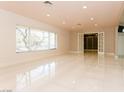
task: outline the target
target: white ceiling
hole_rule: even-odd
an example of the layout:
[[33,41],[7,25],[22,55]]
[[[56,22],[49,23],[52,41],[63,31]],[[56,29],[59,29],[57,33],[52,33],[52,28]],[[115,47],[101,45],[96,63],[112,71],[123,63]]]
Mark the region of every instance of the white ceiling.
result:
[[[46,5],[41,1],[29,1],[21,2],[23,1],[18,2],[14,1],[16,2],[0,2],[0,8],[14,12],[21,15],[35,19],[48,24],[56,26],[63,29],[69,30],[79,30],[88,28],[101,27],[105,27],[114,26],[118,25],[120,16],[122,11],[123,2],[119,1],[86,1],[88,2],[80,1],[50,1],[54,4],[52,5]],[[83,7],[85,4],[87,7],[85,10]],[[90,19],[92,16],[94,19],[92,22]],[[97,26],[93,25],[95,24],[99,24]],[[51,16],[46,16],[48,14]],[[76,24],[81,24],[80,26]]]

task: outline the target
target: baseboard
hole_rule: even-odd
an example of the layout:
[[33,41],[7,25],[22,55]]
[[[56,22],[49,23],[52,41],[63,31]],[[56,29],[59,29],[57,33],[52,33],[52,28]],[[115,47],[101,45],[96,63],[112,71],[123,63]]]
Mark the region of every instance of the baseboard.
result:
[[69,53],[85,53],[82,51],[69,51]]
[[102,52],[98,52],[98,54],[102,55],[106,54]]
[[[103,54],[108,55],[115,56],[115,53],[97,53],[100,54],[102,54],[105,55]],[[82,51],[69,51],[69,53],[85,53]]]
[[124,58],[124,55],[119,55],[116,57],[120,58]]
[[[42,57],[40,55],[33,57],[32,58],[33,55],[30,56],[32,57],[28,57],[27,59],[23,58],[23,55],[22,57],[22,61],[21,59],[17,59],[17,56],[11,57],[1,58],[0,61],[1,62],[0,65],[0,70],[1,68],[10,67],[16,65],[17,65],[21,64],[19,65],[23,64],[27,64],[31,62],[38,62],[43,60],[49,58],[56,56],[61,56],[59,55],[67,54],[67,52],[62,52],[54,54],[42,55],[41,53]],[[16,59],[15,60],[15,58],[16,58]]]
[[86,49],[83,51],[90,51],[97,52],[97,49]]
[[104,53],[107,55],[115,56],[115,53]]
[[118,59],[119,58],[116,54],[115,57],[115,59]]
[[124,59],[124,55],[117,55],[116,54],[115,59]]
[[[69,53],[84,53],[86,51],[69,51]],[[92,51],[90,52],[94,52],[96,51]]]

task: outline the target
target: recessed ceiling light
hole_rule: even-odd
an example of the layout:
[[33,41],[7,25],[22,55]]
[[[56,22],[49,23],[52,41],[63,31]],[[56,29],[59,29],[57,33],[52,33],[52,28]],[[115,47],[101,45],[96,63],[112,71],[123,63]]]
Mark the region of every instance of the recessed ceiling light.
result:
[[94,24],[94,26],[98,26],[98,24]]
[[47,14],[45,15],[49,17],[50,15],[51,14]]
[[76,27],[72,26],[72,30],[73,29]]
[[66,24],[65,20],[64,22],[63,20],[62,24]]
[[88,7],[86,5],[82,7],[85,9]]
[[72,83],[75,84],[76,84],[76,80],[73,80]]
[[95,19],[92,17],[89,19],[92,21]]

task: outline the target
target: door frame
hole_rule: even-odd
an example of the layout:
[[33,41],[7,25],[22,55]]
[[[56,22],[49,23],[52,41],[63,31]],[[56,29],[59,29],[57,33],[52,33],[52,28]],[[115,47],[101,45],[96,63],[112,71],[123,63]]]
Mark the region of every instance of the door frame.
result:
[[[77,49],[79,53],[84,53],[84,35],[87,34],[93,34],[97,33],[98,35],[98,54],[104,54],[104,49],[105,51],[104,47],[105,49],[104,45],[105,47],[105,36],[104,32],[82,32],[80,33],[81,32],[77,33],[77,46],[78,44]],[[100,52],[99,49],[99,34],[102,33],[103,33],[103,52]]]
[[[99,32],[98,35],[98,54],[104,54],[105,52],[105,36],[104,32]],[[103,52],[99,51],[99,34],[103,33],[101,34],[103,34],[103,51],[101,51]]]

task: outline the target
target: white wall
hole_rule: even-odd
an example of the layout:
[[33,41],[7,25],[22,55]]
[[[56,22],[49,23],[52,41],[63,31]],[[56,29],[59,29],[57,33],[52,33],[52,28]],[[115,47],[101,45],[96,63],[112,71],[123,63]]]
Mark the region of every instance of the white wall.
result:
[[124,56],[124,33],[118,33],[118,56]]
[[[24,17],[13,13],[2,10],[0,10],[0,67],[6,66],[19,63],[25,62],[33,60],[39,59],[53,55],[59,55],[67,52],[69,48],[69,35],[68,31],[65,31],[49,25],[45,24],[42,23],[29,18]],[[16,53],[16,24],[25,25],[42,29],[43,30],[49,31],[53,31],[57,33],[58,37],[58,46],[57,50],[44,51],[34,52],[20,53]]]

